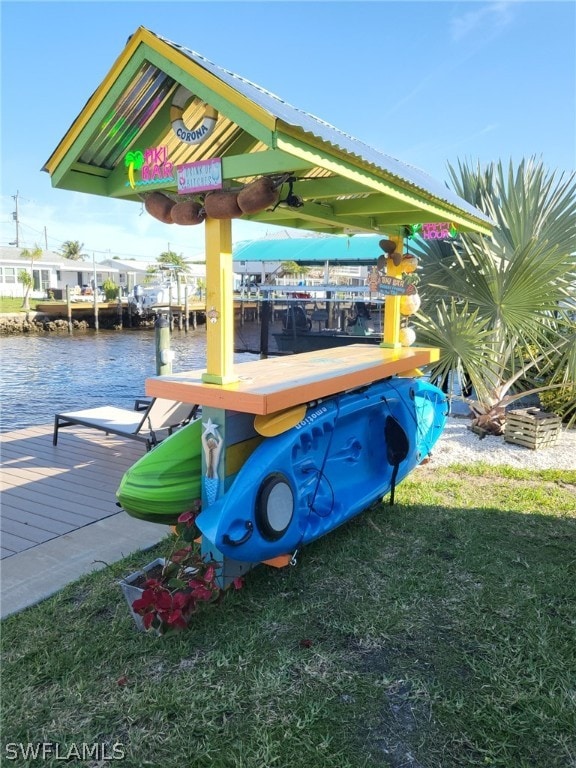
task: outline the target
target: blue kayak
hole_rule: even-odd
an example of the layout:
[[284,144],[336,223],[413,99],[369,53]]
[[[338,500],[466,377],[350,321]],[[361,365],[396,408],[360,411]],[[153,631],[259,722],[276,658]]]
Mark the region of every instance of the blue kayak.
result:
[[225,555],[238,561],[257,562],[292,552],[324,535],[353,517],[390,492],[393,503],[394,487],[429,454],[443,431],[448,410],[446,396],[436,387],[420,379],[392,377],[360,389],[340,394],[309,408],[301,422],[284,433],[265,439],[248,458],[226,493],[197,517],[198,529]]

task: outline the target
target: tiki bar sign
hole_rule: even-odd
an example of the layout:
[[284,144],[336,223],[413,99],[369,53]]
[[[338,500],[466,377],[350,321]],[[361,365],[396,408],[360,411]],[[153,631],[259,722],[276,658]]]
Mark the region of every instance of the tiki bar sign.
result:
[[133,190],[137,186],[148,185],[157,182],[162,182],[173,181],[174,170],[174,166],[168,159],[168,147],[164,146],[149,148],[143,152],[139,150],[131,151],[127,153],[124,159],[124,164],[127,169],[128,175],[128,183]]
[[415,285],[406,283],[403,279],[388,276],[380,276],[380,280],[378,286],[378,293],[382,295],[409,295],[416,292]]

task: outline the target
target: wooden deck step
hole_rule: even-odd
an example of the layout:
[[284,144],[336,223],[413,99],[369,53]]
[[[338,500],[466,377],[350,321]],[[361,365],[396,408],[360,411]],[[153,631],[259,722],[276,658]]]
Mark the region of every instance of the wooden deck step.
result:
[[0,434],[1,480],[0,557],[4,558],[34,547],[42,543],[118,513],[115,494],[124,473],[145,451],[145,444],[83,427],[68,427],[60,433],[57,447],[52,445],[53,424],[46,424]]

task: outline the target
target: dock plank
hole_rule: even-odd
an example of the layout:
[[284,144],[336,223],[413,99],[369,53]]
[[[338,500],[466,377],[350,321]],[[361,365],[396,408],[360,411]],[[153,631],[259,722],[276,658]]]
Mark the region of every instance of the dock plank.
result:
[[2,515],[0,519],[1,557],[6,558],[54,538],[120,513],[115,494],[125,471],[146,452],[142,443],[82,427],[69,427],[59,437],[58,446],[52,446],[53,423],[49,423],[11,431],[0,435],[2,504]]
[[[74,522],[66,522],[43,516],[29,511],[26,515],[27,524],[41,530],[49,531],[58,535],[62,535],[76,529],[78,520],[74,517]],[[12,520],[18,522],[22,522],[22,511],[10,506],[2,504],[2,516],[7,520]]]

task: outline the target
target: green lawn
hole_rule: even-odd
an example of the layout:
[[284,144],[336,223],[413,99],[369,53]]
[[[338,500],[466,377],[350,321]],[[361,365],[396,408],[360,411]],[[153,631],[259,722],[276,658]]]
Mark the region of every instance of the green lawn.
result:
[[[12,313],[25,312],[22,307],[23,300],[22,298],[0,297],[0,313]],[[30,299],[29,303],[30,305],[30,310],[34,311],[39,303],[46,303],[45,300]]]
[[[524,472],[477,466],[434,470],[422,466],[397,488],[397,506],[378,505],[303,551],[296,567],[280,570],[260,566],[248,575],[245,588],[202,614],[191,632],[166,639],[137,633],[116,581],[166,548],[133,556],[72,585],[53,598],[2,623],[3,669],[2,680],[3,758],[8,744],[49,741],[62,745],[103,743],[120,745],[125,758],[104,765],[203,768],[445,768],[468,766],[515,768],[569,768],[576,763],[576,472]],[[9,764],[55,766],[66,764],[54,758]]]

